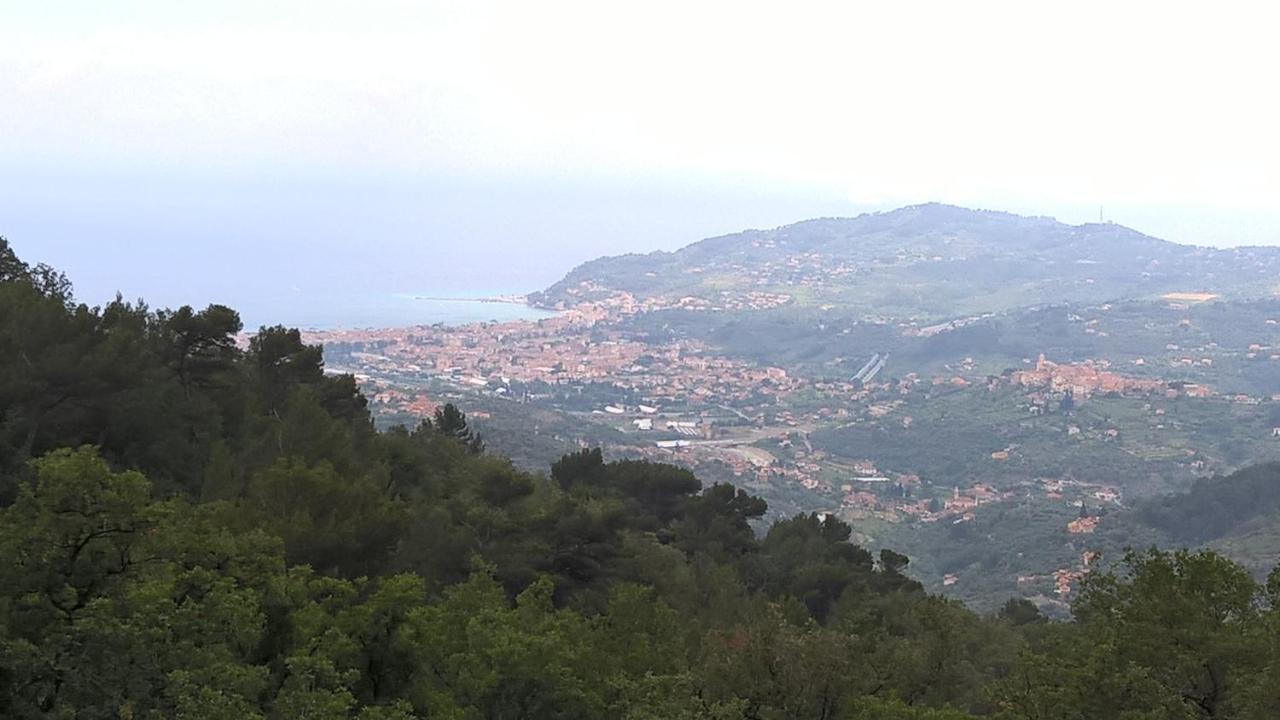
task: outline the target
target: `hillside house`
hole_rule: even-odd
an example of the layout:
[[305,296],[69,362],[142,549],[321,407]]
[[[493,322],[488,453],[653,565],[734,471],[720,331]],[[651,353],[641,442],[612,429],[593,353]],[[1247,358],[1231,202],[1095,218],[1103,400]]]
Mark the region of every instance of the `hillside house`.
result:
[[1115,488],[1105,487],[1093,493],[1093,497],[1098,500],[1103,502],[1112,503],[1118,502],[1120,497],[1119,491]]
[[1089,517],[1079,518],[1068,523],[1067,528],[1068,532],[1072,534],[1085,534],[1094,532],[1099,522],[1099,518],[1094,515]]

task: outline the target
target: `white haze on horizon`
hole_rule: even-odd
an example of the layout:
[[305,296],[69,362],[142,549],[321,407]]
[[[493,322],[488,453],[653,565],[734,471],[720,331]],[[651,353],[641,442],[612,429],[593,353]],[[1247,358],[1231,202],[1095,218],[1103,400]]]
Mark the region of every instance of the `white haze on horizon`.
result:
[[792,2],[422,2],[407,0],[222,0],[218,3],[43,1],[0,5],[0,228],[26,256],[63,264],[92,295],[115,288],[159,298],[217,293],[231,273],[248,284],[354,282],[406,291],[497,284],[500,289],[532,289],[596,254],[675,248],[704,236],[933,200],[1083,222],[1105,217],[1173,241],[1211,245],[1280,244],[1280,96],[1273,89],[1280,48],[1271,36],[1277,18],[1267,3]]

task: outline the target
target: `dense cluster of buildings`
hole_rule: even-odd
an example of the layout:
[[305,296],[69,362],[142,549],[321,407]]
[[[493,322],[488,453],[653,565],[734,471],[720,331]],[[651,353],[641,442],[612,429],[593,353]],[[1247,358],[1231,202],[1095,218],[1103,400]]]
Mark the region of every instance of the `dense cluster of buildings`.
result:
[[[588,280],[562,291],[574,300],[567,302],[562,300],[555,303],[555,309],[569,311],[586,306],[596,306],[618,316],[664,310],[685,310],[718,312],[763,310],[772,309],[792,302],[793,296],[789,294],[762,290],[724,290],[711,297],[654,295],[639,300],[631,293],[608,288]],[[686,271],[699,274],[704,269],[694,266]]]
[[679,399],[684,404],[733,402],[756,396],[774,396],[794,390],[800,382],[778,367],[760,367],[714,355],[696,341],[681,341],[659,346],[630,339],[618,331],[596,324],[608,310],[589,305],[542,321],[445,327],[419,327],[385,330],[343,330],[306,333],[305,341],[324,343],[332,355],[348,359],[358,374],[418,374],[423,377],[445,378],[478,387],[534,383],[559,384],[600,382],[639,392],[654,403]]
[[1126,376],[1108,371],[1109,364],[1104,361],[1086,361],[1082,363],[1060,364],[1049,361],[1041,353],[1033,370],[1021,370],[1013,373],[1012,382],[1026,387],[1044,388],[1056,393],[1071,392],[1077,399],[1083,399],[1094,393],[1147,393],[1164,392],[1168,386],[1164,381]]

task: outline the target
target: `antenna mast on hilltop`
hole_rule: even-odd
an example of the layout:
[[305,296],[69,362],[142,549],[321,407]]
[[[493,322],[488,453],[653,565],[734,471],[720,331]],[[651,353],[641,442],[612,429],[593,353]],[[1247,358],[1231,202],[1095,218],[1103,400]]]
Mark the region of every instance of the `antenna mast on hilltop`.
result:
[[1103,223],[1105,222],[1103,212],[1103,207],[1101,204],[1099,207],[1099,223]]

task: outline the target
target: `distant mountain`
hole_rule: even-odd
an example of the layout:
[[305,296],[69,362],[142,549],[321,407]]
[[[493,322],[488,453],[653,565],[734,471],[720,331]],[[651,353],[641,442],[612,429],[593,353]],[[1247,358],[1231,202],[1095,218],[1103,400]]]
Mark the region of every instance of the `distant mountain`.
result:
[[1280,291],[1280,248],[1241,248],[1225,250],[1175,244],[1114,224],[1068,225],[1046,217],[1031,217],[931,203],[850,218],[814,219],[769,230],[754,230],[703,240],[676,251],[600,258],[575,268],[562,280],[530,299],[544,306],[568,305],[624,291],[662,308],[689,297],[684,306],[731,309],[768,306],[772,304],[837,305],[870,315],[896,317],[945,317],[1051,303],[1149,297],[1171,292],[1206,292],[1235,297],[1260,297]]

